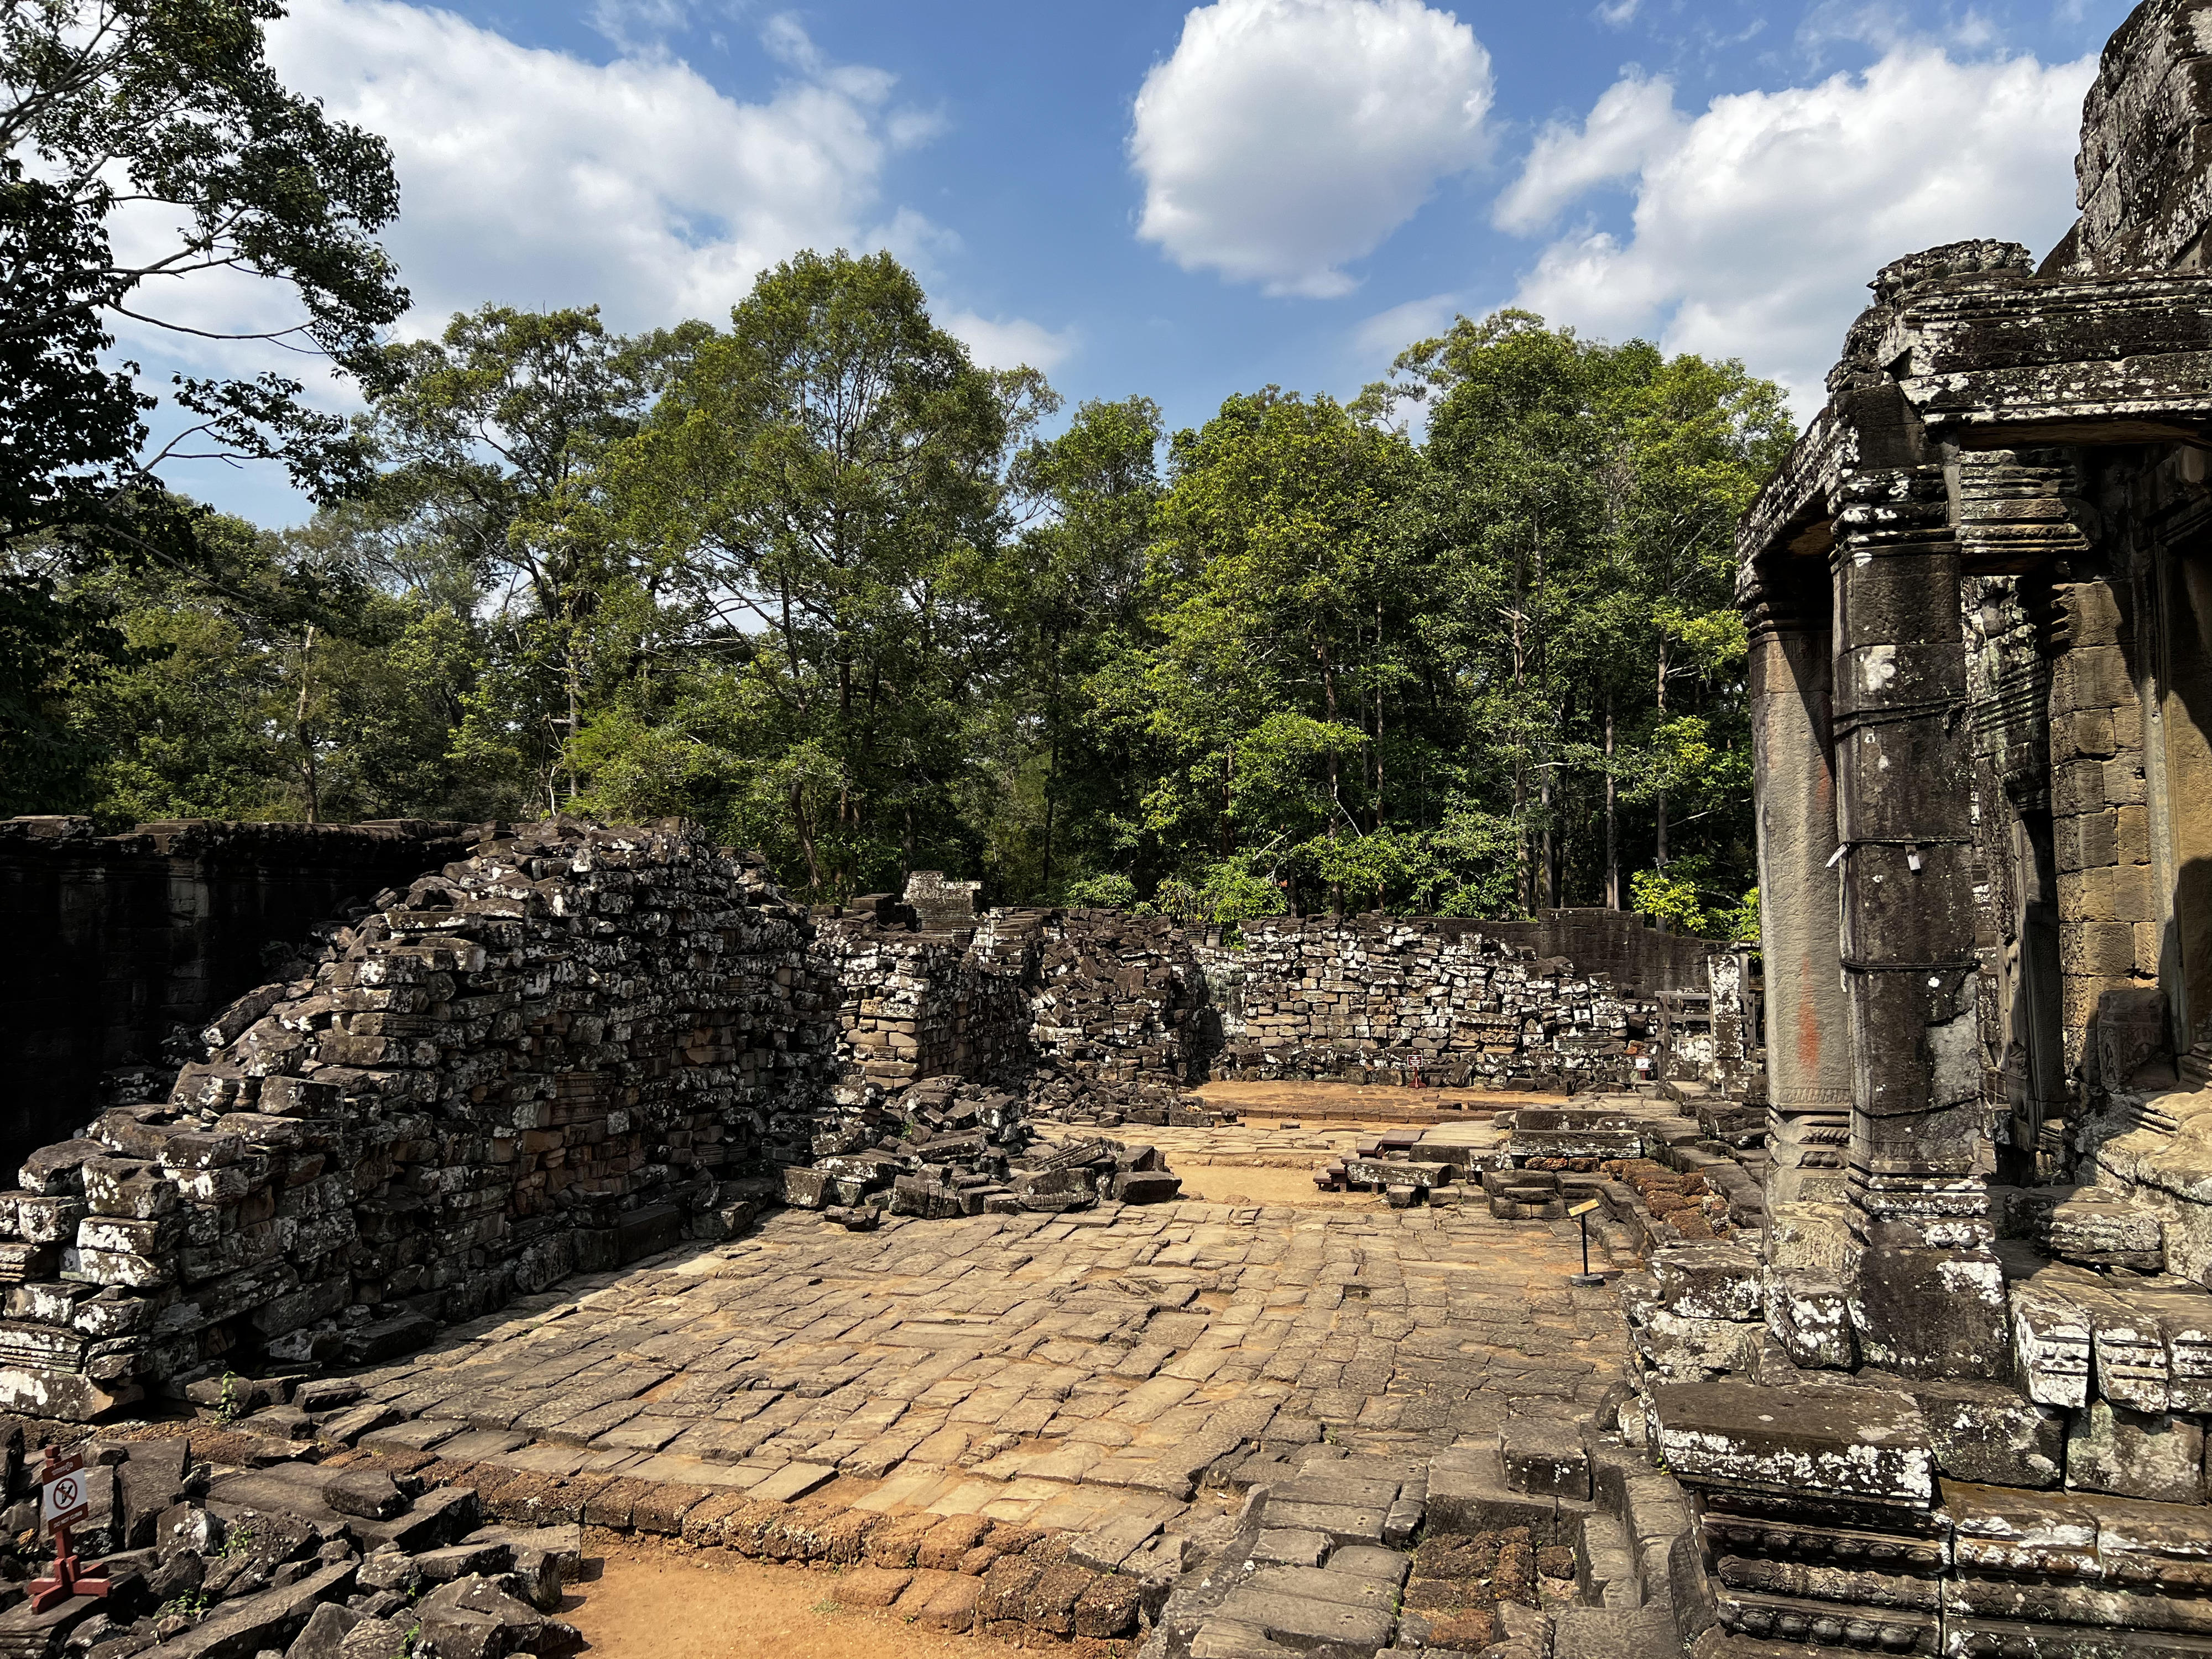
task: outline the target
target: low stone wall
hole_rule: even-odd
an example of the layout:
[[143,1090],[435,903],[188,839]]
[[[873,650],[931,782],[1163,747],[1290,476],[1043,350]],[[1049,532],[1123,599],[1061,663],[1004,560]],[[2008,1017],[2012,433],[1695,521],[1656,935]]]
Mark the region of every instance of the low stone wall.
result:
[[1224,1019],[1224,1047],[1213,1069],[1219,1076],[1261,1079],[1340,1078],[1386,1083],[1543,1089],[1634,1080],[1638,1070],[1629,1046],[1658,1037],[1662,1022],[1656,995],[1626,993],[1564,958],[1542,958],[1500,938],[1492,924],[1455,919],[1366,917],[1274,919],[1246,923],[1240,951],[1212,956],[1208,969],[1237,983],[1234,1007]]
[[34,1148],[67,1135],[94,1108],[103,1074],[127,1068],[174,1069],[176,1035],[197,1033],[232,999],[272,976],[270,954],[308,948],[313,929],[374,893],[463,855],[478,832],[470,826],[410,821],[346,826],[185,822],[147,823],[121,836],[100,836],[89,818],[46,817],[0,821],[0,933],[11,945],[0,957],[0,1169],[15,1170]]
[[[1206,979],[1187,935],[1167,921],[1095,909],[995,909],[980,915],[871,896],[817,918],[818,971],[841,987],[832,1099],[841,1110],[868,1108],[921,1078],[949,1074],[1018,1090],[1045,1106],[1066,1106],[1095,1095],[1171,1097],[1202,1076],[1212,1041]],[[942,890],[934,872],[923,872],[930,898]]]
[[217,1023],[226,1039],[210,1060],[185,1067],[168,1103],[106,1111],[83,1138],[33,1153],[22,1171],[26,1190],[0,1198],[0,1275],[11,1282],[0,1331],[0,1402],[42,1414],[82,1417],[131,1398],[149,1382],[259,1358],[364,1361],[420,1345],[439,1320],[467,1317],[581,1268],[608,1267],[725,1227],[726,1178],[757,1168],[774,1113],[804,1112],[817,1093],[830,1030],[807,953],[813,931],[803,911],[783,903],[758,860],[713,848],[680,825],[625,831],[561,821],[486,842],[331,939],[308,976],[255,994]]

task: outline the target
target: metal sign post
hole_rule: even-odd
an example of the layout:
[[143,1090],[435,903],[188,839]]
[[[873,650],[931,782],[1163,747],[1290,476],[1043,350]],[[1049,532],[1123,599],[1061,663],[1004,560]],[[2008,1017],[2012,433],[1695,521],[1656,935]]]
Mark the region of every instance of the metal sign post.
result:
[[89,1516],[89,1486],[82,1474],[86,1460],[81,1452],[61,1453],[50,1445],[42,1470],[41,1519],[47,1524],[57,1553],[52,1572],[29,1583],[30,1602],[33,1613],[41,1613],[75,1595],[105,1597],[111,1588],[104,1564],[81,1564],[71,1546],[70,1528]]
[[1581,1233],[1583,1270],[1580,1273],[1570,1275],[1568,1281],[1571,1285],[1582,1287],[1601,1287],[1606,1282],[1603,1273],[1591,1272],[1589,1264],[1587,1216],[1600,1207],[1599,1200],[1593,1199],[1574,1206],[1568,1211],[1569,1215],[1578,1221]]

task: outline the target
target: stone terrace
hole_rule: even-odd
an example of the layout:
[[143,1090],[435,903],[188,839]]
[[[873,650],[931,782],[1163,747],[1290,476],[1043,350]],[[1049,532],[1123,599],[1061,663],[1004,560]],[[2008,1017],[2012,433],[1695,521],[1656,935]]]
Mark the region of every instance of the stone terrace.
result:
[[1498,1223],[1477,1209],[1319,1211],[1184,1202],[1077,1214],[889,1223],[875,1234],[847,1234],[803,1212],[775,1214],[754,1236],[567,1285],[448,1334],[440,1346],[364,1375],[369,1401],[401,1419],[362,1436],[362,1445],[565,1475],[619,1475],[789,1498],[812,1492],[857,1509],[959,1515],[1085,1531],[1119,1519],[1165,1526],[1163,1549],[1224,1525],[1206,1488],[1242,1488],[1289,1460],[1393,1453],[1419,1456],[1498,1431],[1508,1411],[1568,1422],[1588,1414],[1623,1374],[1627,1335],[1610,1291],[1567,1286],[1580,1261],[1574,1227]]

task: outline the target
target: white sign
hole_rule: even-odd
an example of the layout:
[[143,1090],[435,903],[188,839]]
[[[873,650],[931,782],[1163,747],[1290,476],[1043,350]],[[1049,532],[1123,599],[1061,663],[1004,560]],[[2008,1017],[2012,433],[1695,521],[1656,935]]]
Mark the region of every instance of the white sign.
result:
[[86,1475],[82,1472],[71,1472],[45,1484],[42,1500],[42,1518],[49,1526],[75,1522],[86,1517],[89,1511],[89,1498]]

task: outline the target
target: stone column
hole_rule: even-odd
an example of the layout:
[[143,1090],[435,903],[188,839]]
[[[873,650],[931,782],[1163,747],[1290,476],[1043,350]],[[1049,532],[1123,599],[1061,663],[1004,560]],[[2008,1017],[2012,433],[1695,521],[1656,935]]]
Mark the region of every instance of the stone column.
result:
[[1925,464],[1863,468],[1844,474],[1836,495],[1834,731],[1842,864],[1841,956],[1847,1005],[1852,1091],[1848,1174],[1853,1244],[1846,1285],[1865,1364],[1910,1376],[2003,1376],[2011,1370],[2002,1279],[1991,1251],[1986,1187],[1976,1167],[1984,1133],[1977,1001],[1971,743],[1966,714],[1966,659],[1960,607],[1960,559],[1943,466]]
[[[1838,876],[1834,860],[1837,831],[1830,733],[1832,640],[1826,569],[1814,563],[1809,582],[1793,567],[1753,571],[1747,599],[1749,702],[1754,763],[1771,1168],[1765,1195],[1771,1216],[1781,1206],[1842,1203],[1850,1106],[1846,1012],[1838,960]],[[1804,1260],[1783,1265],[1834,1267],[1834,1261]]]

